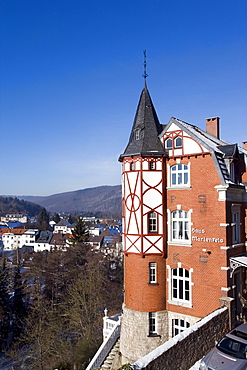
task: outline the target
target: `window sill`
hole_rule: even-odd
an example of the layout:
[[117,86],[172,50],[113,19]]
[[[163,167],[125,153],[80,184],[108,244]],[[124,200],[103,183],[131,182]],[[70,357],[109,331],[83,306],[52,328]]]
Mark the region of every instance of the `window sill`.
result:
[[178,306],[186,307],[187,308],[191,308],[193,307],[191,303],[189,302],[178,301],[172,300],[168,300],[168,303],[171,304]]
[[181,241],[183,240],[179,240],[175,241],[169,241],[168,244],[169,245],[181,246],[192,247],[192,246],[191,242]]
[[175,184],[174,186],[170,186],[165,189],[170,190],[178,190],[187,189],[191,189],[191,186],[189,185],[180,185],[182,186],[178,185],[176,186]]
[[161,338],[161,335],[160,335],[156,333],[150,333],[150,334],[146,336],[148,337],[157,337]]
[[149,282],[148,285],[158,285],[160,284],[156,283]]

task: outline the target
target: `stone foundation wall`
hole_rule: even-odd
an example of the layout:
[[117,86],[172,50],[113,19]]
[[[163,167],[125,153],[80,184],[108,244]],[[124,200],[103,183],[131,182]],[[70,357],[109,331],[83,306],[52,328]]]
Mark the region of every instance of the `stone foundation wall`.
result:
[[157,312],[157,336],[149,336],[149,312],[142,312],[129,309],[126,305],[123,305],[123,312],[121,324],[120,341],[120,351],[123,357],[123,363],[134,363],[137,359],[142,357],[168,340],[168,315],[167,311],[161,311]]
[[[219,341],[230,329],[229,324],[229,310],[226,309],[222,312],[208,321],[203,325],[194,331],[189,330],[189,334],[183,339],[182,339],[167,349],[158,357],[154,360],[139,368],[145,368],[145,370],[158,370],[162,369],[177,370],[187,370],[197,361],[201,358],[215,345],[215,340]],[[137,363],[140,361],[144,363],[144,359],[140,359]]]

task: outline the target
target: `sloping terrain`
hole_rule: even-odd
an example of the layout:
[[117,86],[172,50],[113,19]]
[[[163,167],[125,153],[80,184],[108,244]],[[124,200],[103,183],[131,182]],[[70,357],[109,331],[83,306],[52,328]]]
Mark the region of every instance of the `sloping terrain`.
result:
[[7,213],[20,213],[29,214],[29,216],[33,216],[39,214],[41,211],[41,206],[32,202],[24,200],[21,200],[15,197],[0,196],[0,213],[4,214]]
[[34,202],[46,208],[47,211],[56,212],[71,212],[86,213],[88,212],[96,214],[102,214],[106,216],[121,217],[121,188],[120,184],[115,186],[103,186],[56,194],[48,196],[18,196],[18,198]]

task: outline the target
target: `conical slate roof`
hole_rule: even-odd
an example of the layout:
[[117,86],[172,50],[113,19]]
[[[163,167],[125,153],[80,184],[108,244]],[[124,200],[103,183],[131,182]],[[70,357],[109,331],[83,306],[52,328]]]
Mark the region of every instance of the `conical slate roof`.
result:
[[140,98],[135,117],[130,137],[129,142],[124,152],[119,158],[123,157],[135,155],[164,155],[164,149],[160,140],[158,136],[162,130],[162,125],[160,124],[154,107],[149,93],[145,82]]

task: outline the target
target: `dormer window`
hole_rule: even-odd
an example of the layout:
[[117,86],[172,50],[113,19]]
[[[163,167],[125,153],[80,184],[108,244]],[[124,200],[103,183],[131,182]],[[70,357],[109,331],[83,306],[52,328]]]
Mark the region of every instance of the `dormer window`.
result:
[[175,148],[181,148],[182,146],[182,138],[178,136],[177,136],[174,141],[174,144]]
[[172,140],[173,139],[170,138],[166,139],[165,143],[165,147],[168,149],[172,149]]
[[136,129],[138,130],[135,130],[134,135],[134,139],[136,140],[140,140],[140,129]]

